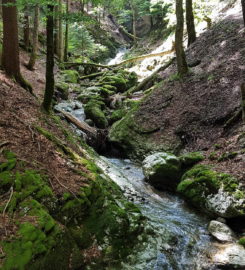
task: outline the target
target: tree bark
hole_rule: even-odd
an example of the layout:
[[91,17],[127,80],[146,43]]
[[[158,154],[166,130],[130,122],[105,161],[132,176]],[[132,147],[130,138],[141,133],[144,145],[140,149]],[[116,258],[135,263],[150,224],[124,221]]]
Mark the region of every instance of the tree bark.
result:
[[188,40],[188,46],[195,42],[196,38],[195,24],[194,22],[193,5],[192,0],[186,0],[186,22],[187,26]]
[[25,50],[29,51],[30,47],[30,18],[28,13],[28,9],[26,6],[24,14],[24,30],[23,28],[24,44]]
[[175,36],[175,46],[177,62],[178,74],[181,76],[185,75],[188,71],[188,68],[186,60],[185,53],[183,47],[183,33],[184,25],[183,6],[183,0],[176,0],[176,14],[177,22]]
[[53,17],[54,6],[52,5],[48,5],[48,11],[46,27],[47,35],[47,46],[46,67],[46,82],[44,98],[43,103],[42,105],[45,111],[48,112],[51,110],[52,100],[54,92],[54,75],[53,71],[54,67],[54,15]]
[[58,15],[59,11],[58,2],[60,0],[56,0],[56,4],[57,3],[54,8],[54,52],[57,56],[58,55],[59,47],[59,39],[58,41],[59,37],[58,33],[59,25],[59,18],[58,20],[59,13]]
[[[68,60],[68,46],[69,30],[69,23],[67,17],[66,19],[65,34],[65,38],[64,53],[64,61],[67,62]],[[66,0],[66,15],[68,18],[69,10],[69,0]]]
[[242,8],[243,16],[244,22],[244,26],[245,24],[245,0],[241,0]]
[[62,18],[62,0],[59,0],[59,8],[58,12],[59,10],[58,24],[59,28],[58,26],[58,35],[59,33],[58,38],[59,42],[58,43],[58,57],[60,61],[63,61],[63,51],[64,53],[63,46],[63,35]]
[[39,23],[39,6],[37,3],[35,7],[34,19],[33,36],[32,46],[32,50],[29,62],[27,66],[27,67],[29,70],[33,70],[34,68],[37,56],[38,46],[38,41]]
[[20,69],[19,51],[18,32],[17,9],[16,4],[16,0],[2,0],[3,8],[2,6],[3,26],[3,44],[2,61],[2,65],[7,75],[14,78],[22,87],[32,92],[32,88],[30,84],[24,80],[21,74]]

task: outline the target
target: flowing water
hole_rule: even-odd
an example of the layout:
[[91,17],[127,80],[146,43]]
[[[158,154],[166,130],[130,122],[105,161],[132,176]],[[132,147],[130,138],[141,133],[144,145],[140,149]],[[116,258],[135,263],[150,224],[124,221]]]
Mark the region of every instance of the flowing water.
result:
[[122,49],[119,49],[116,55],[113,59],[110,59],[107,63],[107,65],[114,65],[119,63],[123,61],[123,58],[125,54],[128,50],[129,49],[124,48],[120,48]]
[[[141,211],[148,219],[148,228],[145,229],[149,231],[149,241],[136,248],[135,252],[128,257],[127,263],[123,263],[122,270],[185,270],[208,270],[213,269],[209,261],[208,254],[212,249],[212,243],[209,235],[207,231],[207,227],[209,220],[204,216],[199,215],[189,208],[183,200],[176,196],[168,193],[158,191],[144,181],[144,175],[141,167],[137,166],[129,160],[101,157],[95,160],[96,164],[102,169],[104,173],[120,186],[128,200],[132,201],[139,207]],[[56,107],[57,111],[64,110],[70,112],[80,121],[84,121],[85,117],[82,104],[76,102],[65,102]],[[115,64],[121,61],[123,56],[127,50],[121,48],[115,58],[108,62],[109,65]]]
[[102,157],[97,160],[97,164],[104,172],[108,176],[119,185],[128,199],[132,201],[140,208],[142,212],[149,220],[149,224],[156,234],[136,256],[132,254],[132,262],[124,265],[124,269],[181,270],[189,270],[212,269],[208,261],[208,251],[212,246],[207,230],[208,219],[197,214],[188,208],[183,200],[174,195],[156,190],[145,182],[143,172],[141,168],[135,165],[129,160]]

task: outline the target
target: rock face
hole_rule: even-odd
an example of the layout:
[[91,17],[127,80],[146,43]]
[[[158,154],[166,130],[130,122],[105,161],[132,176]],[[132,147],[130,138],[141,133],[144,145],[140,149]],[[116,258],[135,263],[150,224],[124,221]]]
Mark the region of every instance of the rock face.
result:
[[143,170],[147,181],[151,183],[154,187],[161,189],[168,190],[174,190],[176,187],[180,176],[180,172],[181,164],[179,159],[174,155],[163,152],[159,152],[154,154],[147,157],[143,162]]
[[239,269],[244,270],[245,268],[245,250],[241,245],[235,244],[227,244],[217,253],[214,255],[212,259],[214,263],[223,267],[222,269],[228,269],[230,270],[235,269]]
[[235,240],[235,235],[231,229],[225,224],[221,222],[214,220],[210,222],[208,229],[209,233],[218,240],[224,242],[231,242]]
[[206,212],[214,216],[220,216],[226,218],[230,218],[234,217],[245,216],[245,194],[239,185],[238,180],[230,175],[229,174],[219,173],[210,169],[210,167],[202,165],[195,165],[192,169],[188,171],[184,174],[180,183],[177,188],[177,191],[181,193],[186,199],[196,207],[201,209]]

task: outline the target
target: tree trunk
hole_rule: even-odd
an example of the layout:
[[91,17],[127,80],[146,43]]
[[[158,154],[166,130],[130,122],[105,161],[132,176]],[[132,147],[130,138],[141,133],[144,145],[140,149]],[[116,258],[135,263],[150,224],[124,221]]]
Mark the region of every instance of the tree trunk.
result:
[[186,60],[185,53],[183,47],[183,33],[184,25],[183,6],[183,0],[176,0],[176,14],[177,22],[175,36],[175,46],[177,62],[178,73],[181,77],[182,76],[188,72],[188,68]]
[[59,25],[58,30],[59,35],[58,38],[59,42],[58,43],[58,57],[60,61],[63,61],[63,35],[62,18],[62,0],[59,0],[59,10],[58,25]]
[[30,47],[30,18],[28,13],[28,9],[26,6],[24,14],[24,30],[23,28],[24,44],[25,50],[29,51]]
[[27,66],[28,69],[33,70],[35,65],[37,55],[38,45],[38,41],[39,23],[39,6],[37,3],[35,7],[34,19],[33,36],[32,52],[30,58],[29,62]]
[[243,14],[244,24],[245,26],[245,0],[241,0],[242,8]]
[[46,67],[46,82],[45,93],[43,103],[42,105],[45,111],[48,112],[50,111],[54,92],[54,75],[53,71],[54,67],[54,15],[53,17],[54,6],[52,5],[48,5],[48,11],[46,27],[47,35],[47,46]]
[[32,86],[22,78],[20,71],[19,49],[18,34],[17,10],[17,9],[15,0],[2,0],[3,8],[2,6],[3,26],[3,44],[2,61],[2,65],[7,75],[14,78],[22,87],[32,92]]
[[186,22],[187,26],[188,40],[188,46],[195,42],[196,38],[195,24],[194,21],[193,7],[192,0],[186,0]]
[[[59,37],[58,33],[59,25],[59,18],[58,20],[59,15],[58,12],[59,14],[59,10],[58,3],[54,8],[54,52],[57,56],[58,55],[59,47],[59,39],[58,41]],[[60,0],[56,0],[57,3]]]
[[[68,38],[69,34],[69,23],[67,17],[66,19],[65,34],[65,38],[64,53],[64,61],[67,62],[68,60],[68,40],[69,36]],[[66,0],[66,14],[68,17],[69,11],[69,0]]]
[[132,15],[132,19],[133,35],[134,44],[136,47],[137,43],[137,39],[136,28],[136,17],[137,19],[136,9],[134,5],[132,3],[131,5]]

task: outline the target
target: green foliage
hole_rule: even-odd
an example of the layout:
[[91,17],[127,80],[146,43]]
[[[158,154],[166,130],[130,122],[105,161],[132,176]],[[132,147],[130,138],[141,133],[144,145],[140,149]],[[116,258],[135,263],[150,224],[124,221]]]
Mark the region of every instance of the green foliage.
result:
[[71,29],[69,43],[69,50],[82,55],[83,56],[92,54],[95,47],[95,43],[94,40],[87,30],[85,26],[77,23],[76,23],[71,26]]
[[244,246],[245,249],[245,237],[241,237],[238,242],[240,245]]

